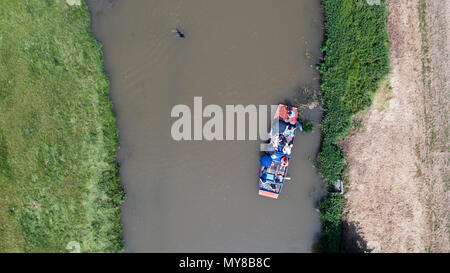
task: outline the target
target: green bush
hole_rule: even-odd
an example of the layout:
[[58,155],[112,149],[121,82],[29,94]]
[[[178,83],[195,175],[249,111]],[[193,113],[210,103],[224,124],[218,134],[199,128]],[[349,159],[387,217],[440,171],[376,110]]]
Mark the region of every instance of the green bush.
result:
[[309,119],[304,119],[306,120],[301,120],[300,123],[302,124],[303,132],[306,133],[313,132],[314,130],[314,126],[313,122]]
[[320,244],[322,251],[327,252],[340,252],[341,224],[340,217],[341,211],[342,195],[336,193],[332,193],[324,199],[320,204],[320,212],[322,216],[322,230],[323,236],[322,236]]
[[[385,4],[383,0],[380,5],[369,5],[363,0],[323,0],[326,27],[325,34],[325,42],[322,49],[324,60],[319,69],[321,76],[321,87],[325,103],[324,110],[324,119],[322,123],[322,131],[323,135],[321,149],[318,155],[318,168],[324,178],[329,184],[341,178],[341,174],[346,162],[343,153],[336,142],[349,133],[353,115],[365,109],[371,105],[373,96],[378,87],[380,80],[389,73],[388,38],[386,29]],[[337,209],[340,205],[341,198],[330,196],[321,207],[323,222],[323,231],[326,241],[329,245],[323,251],[334,251],[339,249],[338,245],[340,234],[336,229],[339,225],[335,224]],[[328,208],[333,211],[328,213]]]

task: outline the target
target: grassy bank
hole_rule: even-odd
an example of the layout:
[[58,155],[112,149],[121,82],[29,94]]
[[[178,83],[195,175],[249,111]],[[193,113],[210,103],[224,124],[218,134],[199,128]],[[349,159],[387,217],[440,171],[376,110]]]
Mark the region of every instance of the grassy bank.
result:
[[[346,162],[342,151],[337,142],[349,133],[352,123],[352,116],[365,109],[371,105],[373,96],[379,85],[380,80],[387,75],[389,69],[388,48],[388,38],[386,28],[385,6],[383,0],[380,5],[369,5],[365,0],[323,0],[326,24],[325,41],[323,48],[324,60],[319,69],[321,73],[321,87],[325,104],[324,119],[322,123],[323,136],[321,149],[318,155],[318,166],[319,170],[332,189],[333,182],[340,180]],[[340,220],[341,207],[343,199],[340,195],[331,193],[323,200],[321,206],[323,239],[321,244],[323,252],[338,252],[340,248],[341,227]]]
[[117,132],[111,103],[108,97],[109,82],[103,71],[101,46],[94,38],[90,29],[90,15],[83,0],[81,6],[70,6],[64,1],[2,0],[0,6],[0,139],[0,252],[67,252],[66,245],[72,241],[80,242],[82,252],[102,251],[113,252],[123,249],[119,209],[124,196],[119,180],[115,152],[117,145]]

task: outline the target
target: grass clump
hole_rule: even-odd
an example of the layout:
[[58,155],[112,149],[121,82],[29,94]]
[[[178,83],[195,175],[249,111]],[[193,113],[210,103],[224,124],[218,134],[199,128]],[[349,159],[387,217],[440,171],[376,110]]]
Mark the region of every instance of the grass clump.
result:
[[[380,82],[389,72],[388,37],[386,29],[386,15],[385,4],[383,0],[380,5],[369,5],[365,0],[323,0],[326,21],[325,42],[322,49],[325,58],[319,69],[321,76],[321,86],[324,102],[324,119],[321,126],[323,134],[321,149],[318,155],[318,166],[319,170],[329,185],[341,178],[341,174],[346,162],[344,155],[337,143],[340,139],[348,134],[352,123],[352,116],[370,106],[375,92],[378,88]],[[323,233],[325,237],[322,250],[326,252],[334,252],[339,250],[340,232],[340,227],[338,214],[342,199],[330,194],[323,202],[321,206]]]
[[90,15],[84,2],[79,6],[70,6],[65,1],[49,0],[43,1],[25,0],[21,1],[3,0],[0,4],[0,94],[0,192],[0,252],[68,252],[66,245],[73,240],[81,244],[81,252],[120,252],[123,247],[120,219],[120,205],[125,198],[120,184],[116,159],[117,133],[112,105],[108,97],[109,81],[104,73],[101,47],[92,34],[90,28]]
[[314,130],[314,123],[309,119],[305,119],[300,121],[300,122],[302,126],[304,134],[305,133],[313,132]]

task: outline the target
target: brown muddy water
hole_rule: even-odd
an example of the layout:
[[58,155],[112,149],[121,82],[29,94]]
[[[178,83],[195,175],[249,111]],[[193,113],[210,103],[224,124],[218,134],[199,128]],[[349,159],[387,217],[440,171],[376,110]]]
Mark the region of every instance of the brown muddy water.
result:
[[[216,104],[224,107],[228,104],[277,104],[296,97],[301,86],[318,86],[318,74],[311,66],[318,62],[322,35],[322,18],[320,0],[188,0],[139,0],[127,1],[88,0],[94,33],[104,47],[105,67],[111,81],[111,97],[115,107],[120,136],[120,147],[118,154],[122,182],[128,197],[122,208],[122,219],[126,252],[310,252],[320,230],[320,217],[314,206],[321,194],[323,185],[314,168],[311,160],[317,151],[320,139],[319,130],[312,134],[301,134],[297,137],[289,172],[293,180],[286,183],[278,200],[258,196],[259,141],[174,141],[171,136],[171,127],[174,120],[170,115],[173,106],[179,104],[193,105],[194,96],[203,96],[203,105]],[[185,31],[186,39],[178,39],[171,31],[175,26]],[[305,114],[317,122],[321,119],[319,111],[311,111]]]

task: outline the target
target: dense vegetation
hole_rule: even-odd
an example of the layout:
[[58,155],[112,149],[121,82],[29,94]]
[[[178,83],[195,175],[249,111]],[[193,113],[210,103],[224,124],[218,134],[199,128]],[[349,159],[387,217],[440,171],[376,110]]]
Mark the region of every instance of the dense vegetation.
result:
[[[349,133],[353,115],[365,109],[371,105],[372,99],[381,79],[387,74],[389,69],[388,46],[388,38],[386,28],[385,5],[383,0],[380,5],[369,5],[365,0],[323,0],[326,21],[325,42],[322,50],[324,54],[324,60],[319,69],[322,75],[321,86],[325,103],[324,119],[322,123],[323,136],[321,149],[318,155],[318,168],[331,189],[334,182],[339,180],[346,162],[342,151],[337,144],[338,140],[345,136]],[[340,250],[339,244],[341,227],[340,222],[340,210],[343,198],[335,194],[331,194],[322,201],[320,208],[322,216],[322,229],[324,237],[322,247],[324,252],[336,252]]]
[[303,119],[305,120],[301,120],[300,123],[302,124],[302,128],[304,133],[314,132],[314,123],[309,119]]
[[81,6],[68,6],[66,1],[4,0],[0,2],[0,215],[0,252],[67,252],[66,246],[72,241],[80,242],[82,252],[104,251],[109,252],[121,251],[123,247],[119,208],[124,196],[119,180],[115,152],[117,145],[117,133],[114,114],[108,96],[109,82],[103,71],[101,46],[93,37],[90,28],[90,15],[83,0]]

